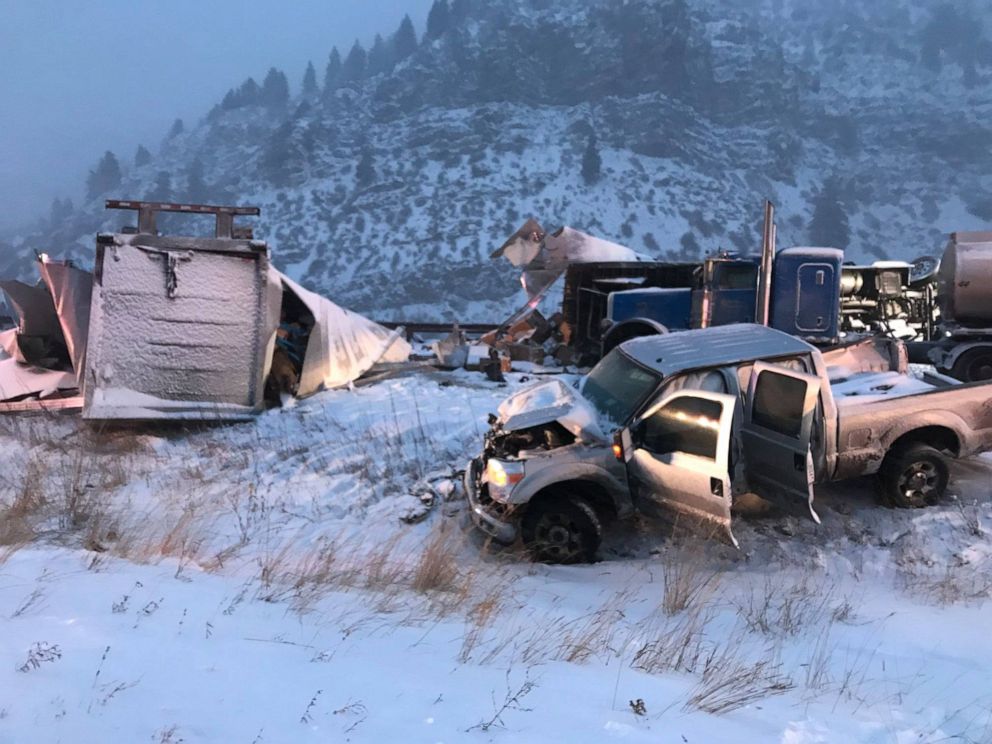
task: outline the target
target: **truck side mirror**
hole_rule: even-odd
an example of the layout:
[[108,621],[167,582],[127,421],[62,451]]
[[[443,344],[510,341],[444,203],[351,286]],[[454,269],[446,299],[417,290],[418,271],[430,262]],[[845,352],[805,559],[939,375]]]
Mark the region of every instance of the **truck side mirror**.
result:
[[621,462],[628,462],[633,456],[633,451],[637,445],[636,440],[630,428],[625,428],[614,432],[612,450],[617,460]]

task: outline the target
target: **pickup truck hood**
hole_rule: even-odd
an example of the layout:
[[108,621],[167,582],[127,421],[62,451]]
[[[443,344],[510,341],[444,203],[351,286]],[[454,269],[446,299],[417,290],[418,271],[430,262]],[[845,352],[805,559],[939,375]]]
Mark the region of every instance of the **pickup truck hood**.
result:
[[527,429],[554,421],[558,422],[580,440],[589,443],[610,443],[600,424],[598,413],[592,404],[577,391],[559,380],[553,380],[539,383],[510,396],[498,407],[498,421],[504,431],[510,432]]

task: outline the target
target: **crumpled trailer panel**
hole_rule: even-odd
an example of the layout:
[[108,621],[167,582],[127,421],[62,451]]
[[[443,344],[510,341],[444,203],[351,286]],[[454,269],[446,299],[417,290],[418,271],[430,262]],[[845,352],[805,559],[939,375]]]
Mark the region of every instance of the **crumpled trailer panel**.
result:
[[267,347],[278,322],[278,298],[268,291],[269,263],[265,243],[247,240],[184,238],[137,234],[133,235],[100,235],[97,247],[85,371],[83,416],[88,419],[169,419],[246,420],[262,410]]
[[407,361],[412,349],[403,336],[403,329],[390,330],[363,316],[341,307],[327,299],[302,287],[277,270],[270,269],[270,286],[281,286],[283,292],[291,292],[305,305],[312,315],[314,322],[304,358],[297,395],[303,397],[322,390],[343,386],[359,378],[378,363],[395,363]]

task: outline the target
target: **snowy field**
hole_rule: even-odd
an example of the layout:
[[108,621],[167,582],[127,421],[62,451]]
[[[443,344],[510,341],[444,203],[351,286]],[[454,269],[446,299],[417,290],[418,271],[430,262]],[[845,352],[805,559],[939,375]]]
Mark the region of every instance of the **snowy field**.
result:
[[[677,534],[648,520],[614,527],[596,564],[570,568],[533,565],[511,550],[495,550],[469,528],[456,473],[480,447],[487,414],[524,381],[516,374],[503,388],[471,373],[423,372],[320,395],[247,424],[218,428],[93,430],[70,418],[0,418],[0,743],[45,742],[267,743],[272,742],[642,742],[919,743],[992,741],[992,495],[992,460],[958,463],[945,504],[913,514],[877,506],[869,482],[817,491],[822,526],[771,513],[743,514],[735,528],[742,550]],[[413,525],[402,519],[424,515],[423,495],[437,504]]]

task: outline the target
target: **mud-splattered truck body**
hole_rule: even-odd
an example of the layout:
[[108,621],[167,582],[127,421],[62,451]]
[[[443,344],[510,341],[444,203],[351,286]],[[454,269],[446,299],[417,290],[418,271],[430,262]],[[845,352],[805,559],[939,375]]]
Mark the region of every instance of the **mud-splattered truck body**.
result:
[[735,498],[748,492],[819,521],[813,506],[813,484],[879,473],[881,495],[895,506],[922,507],[939,499],[947,485],[949,460],[992,449],[992,384],[962,384],[941,375],[910,376],[902,343],[880,339],[824,352],[797,338],[763,326],[743,324],[630,340],[610,353],[573,387],[557,379],[522,391],[503,402],[486,437],[484,452],[470,463],[465,478],[474,523],[498,541],[511,544],[519,535],[536,559],[567,562],[592,558],[598,546],[603,523],[634,511],[686,516],[693,523],[715,526],[733,542],[730,523]]

